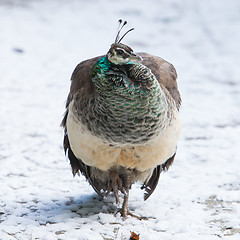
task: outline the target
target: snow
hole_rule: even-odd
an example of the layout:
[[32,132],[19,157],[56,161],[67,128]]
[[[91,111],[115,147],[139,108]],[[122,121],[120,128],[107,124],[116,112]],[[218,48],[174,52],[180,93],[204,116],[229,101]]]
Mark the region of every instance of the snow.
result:
[[[0,5],[0,133],[0,239],[129,239],[131,230],[140,235],[140,239],[183,240],[218,240],[240,240],[240,166],[239,162],[240,118],[240,71],[239,64],[240,50],[239,46],[240,38],[240,2],[236,0],[204,0],[200,1],[182,0],[152,0],[112,1],[108,0],[88,1],[81,0],[59,1],[1,0]],[[143,193],[137,184],[130,192],[130,208],[135,214],[151,218],[140,221],[130,217],[125,221],[116,213],[118,207],[114,202],[113,196],[102,200],[92,189],[82,176],[73,178],[69,163],[65,158],[62,147],[63,132],[59,125],[63,116],[65,101],[69,90],[71,73],[76,65],[83,60],[106,53],[116,34],[117,21],[120,17],[129,21],[128,27],[135,27],[135,31],[131,32],[123,41],[137,51],[145,51],[161,57],[174,64],[179,76],[178,82],[183,101],[181,112],[183,123],[182,133],[175,162],[168,172],[161,175],[159,185],[148,201],[143,201]]]

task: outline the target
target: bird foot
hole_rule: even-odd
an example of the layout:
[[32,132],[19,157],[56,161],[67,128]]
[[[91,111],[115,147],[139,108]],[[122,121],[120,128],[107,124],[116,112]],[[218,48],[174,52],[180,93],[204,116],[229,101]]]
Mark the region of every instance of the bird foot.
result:
[[116,172],[111,171],[109,175],[109,179],[110,179],[108,183],[108,189],[106,195],[107,198],[111,192],[112,190],[116,199],[116,202],[117,204],[120,203],[119,195],[118,192],[119,189],[121,193],[125,194],[124,188],[123,188],[122,184],[122,180]]
[[118,210],[116,214],[118,213],[122,214],[121,215],[124,219],[125,220],[126,220],[128,215],[129,216],[139,219],[137,220],[146,220],[150,219],[148,217],[144,217],[138,216],[130,212],[129,209],[126,209],[122,208]]

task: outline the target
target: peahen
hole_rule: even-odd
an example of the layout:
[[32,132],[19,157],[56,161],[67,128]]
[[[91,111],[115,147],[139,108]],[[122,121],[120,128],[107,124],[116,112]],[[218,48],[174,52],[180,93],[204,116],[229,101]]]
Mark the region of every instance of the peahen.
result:
[[129,212],[128,202],[130,186],[138,181],[142,182],[142,189],[145,189],[144,201],[152,194],[158,183],[160,174],[163,170],[167,170],[174,160],[178,138],[180,134],[181,126],[179,111],[181,100],[176,81],[177,75],[173,65],[158,57],[145,53],[134,53],[130,47],[121,43],[124,36],[133,29],[128,30],[120,39],[120,33],[126,22],[119,21],[119,29],[115,41],[111,46],[107,54],[84,61],[77,65],[72,75],[70,91],[66,104],[66,111],[62,123],[64,130],[64,149],[68,156],[74,176],[80,171],[86,178],[97,193],[102,196],[108,196],[112,191],[118,204],[120,191],[124,196],[123,205],[119,211],[125,219],[127,215],[136,216]]

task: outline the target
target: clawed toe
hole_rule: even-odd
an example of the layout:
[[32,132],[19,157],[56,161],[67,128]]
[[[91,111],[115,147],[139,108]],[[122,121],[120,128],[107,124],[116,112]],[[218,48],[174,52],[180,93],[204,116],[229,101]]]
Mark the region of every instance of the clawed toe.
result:
[[126,209],[122,208],[118,210],[116,214],[119,213],[120,213],[123,218],[126,219],[127,219],[127,216],[130,216],[138,219],[139,220],[146,220],[150,219],[148,217],[144,217],[138,216],[130,212],[129,209]]

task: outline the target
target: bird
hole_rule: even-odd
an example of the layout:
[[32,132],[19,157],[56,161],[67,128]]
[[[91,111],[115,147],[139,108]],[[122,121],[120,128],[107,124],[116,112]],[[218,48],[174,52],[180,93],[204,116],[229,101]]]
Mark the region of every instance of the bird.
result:
[[65,153],[70,161],[73,175],[80,174],[84,175],[97,194],[103,197],[107,197],[113,193],[116,203],[120,204],[120,194],[123,198],[122,205],[118,211],[125,220],[129,216],[144,219],[145,217],[138,216],[129,211],[129,193],[132,185],[140,181],[144,194],[144,200],[148,199],[157,186],[161,172],[167,171],[174,160],[181,129],[181,119],[179,111],[181,104],[181,98],[177,83],[177,74],[173,65],[162,58],[143,52],[135,53],[132,48],[122,42],[123,38],[135,28],[131,28],[120,37],[123,27],[128,23],[120,19],[115,40],[106,54],[83,61],[78,64],[72,73],[70,89],[67,99],[65,112],[61,124],[64,129],[64,135],[63,146]]

